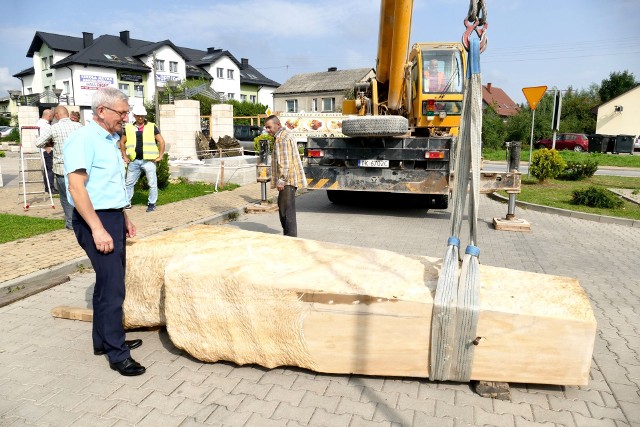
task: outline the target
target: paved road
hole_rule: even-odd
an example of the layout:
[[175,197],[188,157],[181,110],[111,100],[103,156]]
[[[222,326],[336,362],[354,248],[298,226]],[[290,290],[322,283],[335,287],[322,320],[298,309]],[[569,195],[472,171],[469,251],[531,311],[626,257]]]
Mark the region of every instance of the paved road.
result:
[[[627,168],[619,167],[599,166],[595,174],[596,175],[614,176],[633,177],[640,177],[640,168]],[[483,165],[485,171],[492,172],[506,172],[506,162],[485,161]],[[522,163],[519,170],[524,175],[528,174],[528,163]]]
[[[599,325],[588,387],[576,387],[512,384],[511,401],[484,399],[473,393],[468,384],[412,379],[321,374],[294,368],[265,369],[260,367],[198,362],[174,347],[165,331],[143,330],[129,332],[129,338],[144,338],[144,345],[132,354],[149,368],[142,377],[124,378],[109,370],[103,357],[94,357],[91,352],[91,324],[50,318],[49,310],[56,305],[88,306],[91,300],[93,274],[79,274],[67,283],[0,309],[0,425],[127,425],[348,426],[455,426],[478,425],[509,426],[558,425],[575,426],[640,426],[640,263],[640,228],[598,223],[519,209],[518,215],[532,222],[532,233],[496,232],[491,226],[491,218],[505,216],[506,206],[482,196],[479,235],[482,263],[508,268],[577,277],[589,295]],[[299,198],[299,237],[441,257],[448,234],[448,212],[394,206],[362,207],[331,205],[322,191],[307,193]],[[277,214],[244,215],[229,226],[270,233],[281,233]]]

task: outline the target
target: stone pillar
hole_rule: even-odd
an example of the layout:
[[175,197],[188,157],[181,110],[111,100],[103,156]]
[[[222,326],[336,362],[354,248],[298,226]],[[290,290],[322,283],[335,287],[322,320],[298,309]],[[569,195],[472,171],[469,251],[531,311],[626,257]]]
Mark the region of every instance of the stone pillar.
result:
[[[18,120],[20,127],[27,126],[35,126],[39,118],[39,114],[38,107],[32,106],[18,106]],[[21,144],[23,148],[23,152],[28,153],[38,152],[38,149],[35,145],[36,140],[39,133],[37,130],[26,129],[21,132],[19,127],[21,135]]]
[[234,134],[233,129],[233,106],[229,104],[215,104],[211,106],[211,119],[210,130],[211,136],[216,143],[220,137],[227,136],[233,137]]
[[160,131],[166,143],[166,151],[172,159],[197,159],[195,133],[201,130],[200,121],[200,105],[199,101],[193,100],[176,100],[174,104],[163,104],[159,106],[161,127]]

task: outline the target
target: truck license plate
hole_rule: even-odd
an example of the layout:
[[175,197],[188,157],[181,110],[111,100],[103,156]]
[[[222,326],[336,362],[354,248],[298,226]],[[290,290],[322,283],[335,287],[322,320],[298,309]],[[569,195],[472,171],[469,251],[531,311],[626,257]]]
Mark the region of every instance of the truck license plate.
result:
[[359,160],[358,165],[361,167],[369,167],[384,168],[388,168],[389,166],[389,160]]

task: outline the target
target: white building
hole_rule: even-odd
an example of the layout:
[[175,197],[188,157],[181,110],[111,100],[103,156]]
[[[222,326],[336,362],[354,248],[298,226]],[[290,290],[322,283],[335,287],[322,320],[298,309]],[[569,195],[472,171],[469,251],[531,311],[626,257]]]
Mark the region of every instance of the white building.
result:
[[[94,40],[93,33],[84,32],[82,37],[74,37],[37,31],[27,53],[27,57],[33,58],[33,66],[14,75],[22,81],[22,94],[26,96],[25,102],[45,108],[61,103],[80,106],[86,118],[92,96],[98,88],[106,86],[116,87],[128,95],[132,105],[152,101],[157,89],[162,90],[169,81],[180,82],[190,78],[203,78],[209,81],[212,89],[219,94],[221,99],[241,99],[241,93],[251,102],[262,102],[272,108],[273,104],[271,93],[279,84],[267,78],[251,67],[251,74],[260,78],[254,81],[242,73],[244,65],[248,66],[248,60],[239,61],[226,50],[211,48],[205,51],[188,48],[178,47],[169,40],[152,42],[130,38],[129,31],[121,31],[119,36],[103,35]],[[60,92],[59,99],[56,92]]]

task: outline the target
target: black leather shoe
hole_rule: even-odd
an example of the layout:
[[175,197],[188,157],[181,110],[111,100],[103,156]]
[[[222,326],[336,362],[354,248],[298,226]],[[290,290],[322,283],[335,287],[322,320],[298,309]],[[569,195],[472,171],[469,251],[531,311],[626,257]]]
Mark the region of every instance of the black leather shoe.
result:
[[[135,339],[133,340],[125,340],[125,344],[130,350],[133,349],[140,347],[142,344],[142,340],[140,339]],[[94,348],[94,355],[102,355],[106,354],[104,348]]]
[[118,363],[110,363],[110,368],[117,371],[124,376],[135,376],[140,375],[146,372],[146,368],[138,363],[132,358],[130,357]]

